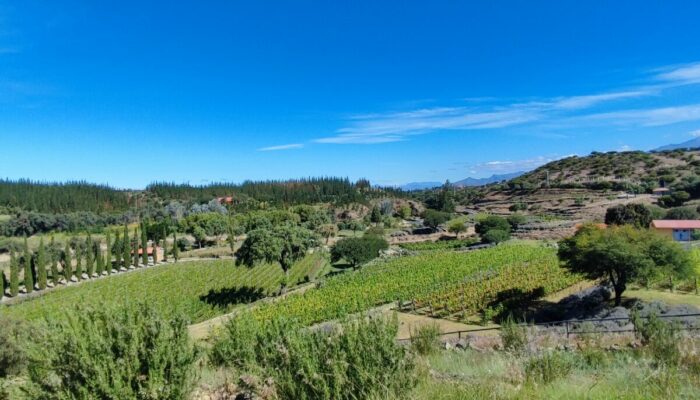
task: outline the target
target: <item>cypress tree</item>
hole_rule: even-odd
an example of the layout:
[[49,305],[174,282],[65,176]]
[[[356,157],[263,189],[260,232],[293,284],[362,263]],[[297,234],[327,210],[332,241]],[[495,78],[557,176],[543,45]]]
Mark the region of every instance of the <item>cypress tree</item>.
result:
[[25,235],[24,240],[24,244],[23,248],[24,252],[23,259],[24,275],[24,279],[25,289],[27,293],[33,292],[34,286],[34,282],[32,270],[31,260],[32,256],[29,250],[27,238]]
[[108,231],[106,234],[106,253],[104,261],[104,265],[105,271],[107,274],[111,274],[112,266],[112,245],[110,232]]
[[0,294],[0,298],[4,297],[6,294],[8,286],[7,277],[6,279],[5,272],[2,270],[0,270],[0,273],[2,281],[2,293]]
[[11,253],[10,266],[10,293],[12,297],[18,296],[19,292],[19,261],[13,249]]
[[124,268],[128,268],[132,260],[131,255],[131,248],[130,239],[128,233],[128,228],[125,224],[124,233],[122,241],[122,248],[123,264]]
[[148,244],[146,228],[146,223],[144,222],[142,226],[141,233],[142,255],[142,262],[144,266],[148,266],[148,254],[147,250],[148,248]]
[[134,233],[132,241],[133,249],[133,261],[134,267],[138,267],[139,265],[139,260],[140,258],[138,253],[139,245],[139,238],[138,229],[134,227]]
[[159,242],[156,240],[154,240],[153,243],[153,263],[155,266],[158,262],[158,256],[157,252],[158,250],[158,246]]
[[173,233],[173,252],[172,250],[173,257],[176,263],[178,262],[179,258],[179,249],[177,244],[177,240],[176,233]]
[[49,257],[50,257],[51,269],[51,281],[54,286],[57,286],[59,281],[58,264],[58,257],[54,238],[52,235],[51,239],[50,248],[51,249]]
[[114,244],[112,250],[115,256],[114,269],[119,269],[122,264],[122,252],[121,248],[122,244],[120,234],[117,230]]
[[75,271],[75,275],[78,281],[82,280],[83,269],[82,264],[82,250],[81,245],[77,244],[75,249],[76,255],[75,253],[76,262]]
[[101,246],[100,241],[96,241],[95,244],[94,251],[95,249],[96,269],[96,275],[101,276],[104,271],[104,258],[101,250]]
[[72,261],[70,244],[67,241],[65,247],[63,254],[63,274],[66,284],[69,283],[73,274],[72,265]]
[[43,238],[43,236],[40,240],[39,246],[35,261],[36,262],[37,278],[37,282],[39,290],[45,290],[47,286],[46,253]]
[[167,238],[164,234],[162,243],[163,255],[163,260],[164,262],[168,262],[168,258],[167,256],[168,252],[167,245]]
[[95,271],[95,258],[94,243],[89,234],[85,246],[86,273],[88,278],[92,278]]

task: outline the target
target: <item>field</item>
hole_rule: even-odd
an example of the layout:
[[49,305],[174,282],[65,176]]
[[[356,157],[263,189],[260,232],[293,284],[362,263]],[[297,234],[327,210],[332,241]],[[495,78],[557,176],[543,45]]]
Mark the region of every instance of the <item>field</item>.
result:
[[[508,244],[485,250],[467,253],[438,251],[426,252],[416,256],[404,257],[372,265],[354,273],[349,273],[326,280],[319,289],[309,291],[273,304],[262,305],[253,311],[258,318],[266,319],[282,315],[296,319],[308,324],[340,318],[353,313],[361,312],[386,303],[443,295],[446,289],[458,287],[466,281],[473,280],[484,274],[493,274],[497,277],[501,271],[529,266],[535,270],[547,272],[538,274],[537,286],[544,288],[543,293],[564,288],[577,280],[557,266],[555,250],[535,245],[519,244]],[[488,286],[489,290],[469,294],[469,299],[488,300],[503,291],[518,289],[521,284],[527,289],[531,288],[533,282],[529,279],[515,280],[508,284],[501,283]]]
[[[0,313],[24,319],[34,320],[53,315],[80,303],[106,304],[130,301],[144,301],[154,305],[167,316],[177,312],[182,312],[193,322],[199,322],[230,311],[240,304],[244,304],[275,293],[278,289],[284,274],[278,264],[270,264],[252,268],[241,266],[235,266],[231,260],[220,261],[200,261],[184,262],[145,269],[51,291],[42,296],[11,306],[1,306]],[[323,254],[311,254],[296,264],[290,272],[290,282],[294,284],[304,281],[307,274],[312,280],[328,265]]]

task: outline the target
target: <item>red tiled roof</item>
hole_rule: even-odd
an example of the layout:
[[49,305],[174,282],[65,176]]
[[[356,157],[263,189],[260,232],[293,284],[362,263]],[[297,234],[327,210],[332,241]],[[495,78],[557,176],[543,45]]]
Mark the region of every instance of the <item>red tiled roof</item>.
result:
[[655,220],[651,223],[653,227],[659,229],[700,229],[700,220]]
[[652,190],[654,191],[652,192],[668,192],[671,190],[667,188],[657,188]]

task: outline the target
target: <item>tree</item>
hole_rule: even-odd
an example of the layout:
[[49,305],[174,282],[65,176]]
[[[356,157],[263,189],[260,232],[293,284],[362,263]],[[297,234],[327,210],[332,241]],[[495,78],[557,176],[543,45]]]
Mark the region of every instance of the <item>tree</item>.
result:
[[405,220],[411,217],[412,213],[411,207],[407,205],[403,205],[398,209],[398,214],[401,218]]
[[32,256],[29,250],[27,238],[25,235],[24,239],[23,252],[24,250],[23,259],[24,275],[24,279],[25,289],[27,293],[33,292],[34,286],[34,282],[31,263]]
[[104,270],[104,257],[102,253],[100,240],[96,241],[95,240],[94,249],[95,256],[96,262],[96,273],[99,277],[103,274]]
[[65,247],[63,254],[63,275],[66,283],[70,282],[73,273],[72,270],[72,265],[71,250],[70,245],[67,241]]
[[167,242],[167,238],[165,238],[162,240],[163,258],[163,262],[168,262],[168,253]]
[[54,286],[58,285],[60,280],[59,275],[58,266],[60,250],[56,248],[54,237],[52,236],[50,245],[51,249],[50,256],[49,255],[51,266],[51,281]]
[[119,269],[122,265],[122,255],[123,253],[122,248],[123,244],[120,235],[119,231],[117,231],[115,237],[114,245],[112,247],[112,251],[115,257],[114,266],[112,269]]
[[521,214],[513,214],[509,216],[508,215],[507,220],[512,230],[514,230],[525,223],[527,220],[525,216]]
[[194,236],[195,240],[198,244],[198,246],[201,250],[203,244],[206,240],[206,232],[203,228],[199,226],[195,226],[193,230],[192,231],[192,235]]
[[123,231],[122,244],[121,248],[122,252],[123,268],[128,269],[132,262],[131,251],[132,247],[130,241],[127,224],[125,225]]
[[156,265],[158,264],[158,253],[157,255],[158,249],[158,241],[154,241],[153,243],[152,250],[153,248],[152,254],[153,260],[153,264]]
[[501,217],[491,215],[476,224],[475,229],[476,233],[482,235],[486,234],[489,230],[499,230],[504,231],[510,233],[511,227],[507,220]]
[[138,229],[134,227],[133,239],[132,237],[131,246],[133,258],[133,264],[136,269],[139,265],[139,236]]
[[142,258],[142,262],[144,266],[148,266],[148,243],[146,231],[147,231],[146,227],[146,223],[144,221],[144,223],[141,230],[141,238]]
[[674,191],[671,195],[663,196],[658,200],[659,205],[666,207],[677,207],[682,206],[685,202],[689,200],[691,196],[688,192],[680,190],[682,191]]
[[18,296],[19,292],[19,260],[16,255],[13,249],[11,252],[10,265],[10,293],[12,297]]
[[639,229],[629,225],[611,227],[607,229],[601,229],[592,224],[581,228],[573,237],[564,240],[560,243],[559,256],[567,268],[576,273],[581,273],[589,279],[607,279],[615,290],[615,305],[620,306],[623,293],[626,289],[629,282],[649,280],[664,273],[683,278],[692,274],[692,264],[688,253],[677,243],[648,229]]
[[437,228],[440,225],[450,220],[451,214],[446,212],[438,211],[430,209],[426,209],[423,215],[425,225],[433,228]]
[[377,236],[370,235],[360,238],[344,238],[335,243],[331,249],[331,260],[335,263],[341,260],[345,260],[355,269],[359,266],[366,263],[379,256],[380,251],[389,248],[387,240]]
[[381,222],[382,220],[382,216],[381,211],[379,207],[375,205],[372,209],[371,211],[370,218],[370,222],[375,224]]
[[316,237],[313,232],[305,228],[287,224],[271,229],[257,229],[249,232],[246,239],[236,253],[237,264],[252,267],[261,263],[278,262],[285,274],[285,279],[282,283],[283,290],[288,284],[288,272],[294,263],[305,256],[309,248],[317,245]]
[[77,244],[75,247],[75,254],[76,262],[75,271],[75,275],[78,281],[82,280],[83,271],[82,262],[83,249],[82,249],[81,245]]
[[691,207],[680,207],[674,208],[669,210],[665,215],[665,219],[672,220],[691,220],[698,219],[699,215],[696,209]]
[[325,224],[318,227],[317,231],[321,236],[325,238],[325,241],[327,245],[329,240],[329,239],[336,236],[338,232],[338,227],[334,224]]
[[173,233],[173,245],[172,252],[173,258],[175,261],[177,263],[179,259],[179,250],[178,246],[176,233]]
[[481,235],[482,237],[482,242],[492,244],[497,244],[509,240],[511,236],[509,231],[504,230],[500,229],[492,229]]
[[607,210],[605,218],[605,223],[609,225],[632,225],[638,228],[648,228],[652,221],[652,214],[648,207],[642,204],[626,204],[612,207]]
[[448,227],[448,231],[455,234],[458,237],[461,233],[466,232],[467,228],[463,220],[454,220],[449,223]]
[[105,271],[107,274],[111,274],[112,266],[112,245],[111,236],[109,231],[107,231],[106,236],[106,251],[105,255],[104,264]]
[[451,213],[455,211],[455,205],[453,197],[454,188],[452,184],[447,180],[440,190],[437,200],[437,209],[442,212]]
[[37,283],[39,290],[45,290],[47,286],[47,277],[46,262],[47,264],[45,245],[44,245],[43,236],[40,240],[39,246],[35,260],[36,264],[37,276]]
[[93,277],[95,270],[95,256],[94,245],[90,235],[88,235],[85,245],[85,254],[86,266],[85,270],[87,275],[89,278]]

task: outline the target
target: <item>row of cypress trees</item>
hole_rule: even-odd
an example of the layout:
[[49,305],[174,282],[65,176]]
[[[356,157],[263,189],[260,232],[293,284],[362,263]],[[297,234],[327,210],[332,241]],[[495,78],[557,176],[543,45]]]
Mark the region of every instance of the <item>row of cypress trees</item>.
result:
[[[133,236],[129,236],[128,226],[124,226],[122,237],[117,231],[114,241],[108,231],[106,235],[106,252],[102,251],[101,242],[88,235],[84,242],[74,241],[75,245],[71,246],[70,242],[66,242],[65,247],[62,251],[56,247],[53,236],[47,250],[43,237],[36,252],[31,252],[25,236],[22,251],[18,254],[11,252],[9,281],[4,272],[0,272],[3,290],[0,297],[4,296],[8,288],[10,296],[15,297],[20,294],[20,270],[23,270],[24,286],[27,293],[32,293],[35,289],[44,290],[48,287],[70,282],[94,278],[138,267],[140,262],[143,267],[149,264],[148,243],[145,224],[139,228],[135,228]],[[157,247],[165,248],[165,239],[160,243],[153,243],[153,264],[159,263]],[[177,238],[174,234],[171,255],[176,263],[179,258],[179,250],[177,246]],[[168,251],[164,249],[164,262],[168,262]],[[62,268],[59,272],[59,264]]]

